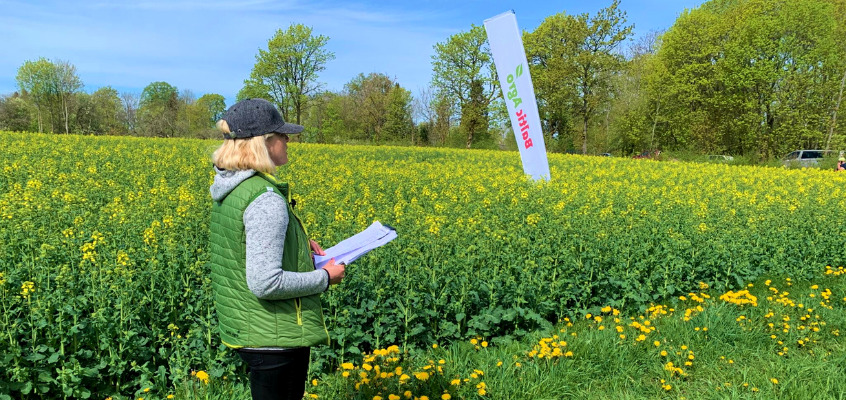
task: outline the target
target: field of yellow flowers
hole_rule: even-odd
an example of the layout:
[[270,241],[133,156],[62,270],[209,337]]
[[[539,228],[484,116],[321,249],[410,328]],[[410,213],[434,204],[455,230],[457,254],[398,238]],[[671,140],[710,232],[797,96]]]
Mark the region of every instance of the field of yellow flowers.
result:
[[[444,346],[434,344],[427,350],[401,352],[395,347],[376,350],[358,363],[344,363],[334,372],[312,381],[308,398],[393,399],[672,399],[842,399],[846,393],[846,371],[842,368],[846,353],[840,332],[845,328],[846,280],[844,267],[828,267],[813,281],[762,278],[736,291],[716,291],[701,281],[697,290],[647,307],[639,313],[626,313],[612,306],[597,307],[594,313],[580,313],[572,318],[566,317],[554,327],[533,332],[520,340],[490,343],[488,338],[478,337]],[[216,392],[222,395],[240,393],[233,386],[218,385]]]
[[[732,298],[749,283],[763,276],[814,279],[826,265],[842,265],[846,259],[846,174],[824,171],[671,163],[593,157],[550,155],[552,182],[532,183],[524,178],[517,154],[508,152],[291,144],[290,164],[278,170],[279,179],[292,182],[300,216],[315,240],[327,247],[378,220],[397,228],[399,239],[348,267],[346,281],[323,296],[333,346],[314,349],[314,373],[352,364],[361,369],[365,359],[388,348],[404,352],[478,338],[492,349],[588,313],[608,318],[601,309],[644,310],[653,303],[697,292],[703,284]],[[218,141],[0,133],[0,309],[0,397],[25,398],[60,397],[164,398],[188,384],[243,380],[243,367],[217,339],[206,254],[212,172],[210,156]],[[570,352],[558,340],[560,357]],[[461,376],[478,386],[483,380]],[[536,355],[545,354],[539,341]],[[671,368],[685,368],[676,360]]]

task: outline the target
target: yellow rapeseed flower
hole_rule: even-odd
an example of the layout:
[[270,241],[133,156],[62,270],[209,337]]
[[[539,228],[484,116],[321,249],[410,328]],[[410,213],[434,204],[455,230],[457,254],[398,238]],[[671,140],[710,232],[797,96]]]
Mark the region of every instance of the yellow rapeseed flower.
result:
[[30,281],[24,281],[21,287],[21,296],[28,299],[34,291],[34,282]]

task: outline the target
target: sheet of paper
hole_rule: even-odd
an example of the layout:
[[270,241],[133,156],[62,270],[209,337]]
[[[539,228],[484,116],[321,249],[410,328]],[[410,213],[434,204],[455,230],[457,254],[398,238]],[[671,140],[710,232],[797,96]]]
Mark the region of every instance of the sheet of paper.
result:
[[363,231],[342,241],[330,248],[324,250],[326,256],[321,256],[315,255],[314,260],[315,264],[315,268],[322,268],[330,259],[335,258],[335,263],[340,263],[349,264],[370,251],[387,243],[397,237],[397,233],[394,229],[387,227],[376,221]]

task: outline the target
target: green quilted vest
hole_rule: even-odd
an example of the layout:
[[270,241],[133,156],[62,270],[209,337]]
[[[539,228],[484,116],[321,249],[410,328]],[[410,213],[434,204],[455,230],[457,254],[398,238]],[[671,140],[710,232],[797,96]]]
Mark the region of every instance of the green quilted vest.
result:
[[258,173],[242,182],[221,201],[215,201],[212,207],[210,227],[210,262],[215,303],[222,343],[231,348],[252,347],[281,347],[285,348],[306,347],[329,342],[329,335],[325,326],[319,294],[286,300],[263,300],[258,298],[249,290],[246,280],[246,236],[243,219],[243,214],[249,204],[258,196],[269,191],[275,192],[286,199],[289,218],[283,252],[282,268],[286,271],[305,272],[314,270],[307,235],[301,222],[293,212],[287,183],[279,183],[270,175]]

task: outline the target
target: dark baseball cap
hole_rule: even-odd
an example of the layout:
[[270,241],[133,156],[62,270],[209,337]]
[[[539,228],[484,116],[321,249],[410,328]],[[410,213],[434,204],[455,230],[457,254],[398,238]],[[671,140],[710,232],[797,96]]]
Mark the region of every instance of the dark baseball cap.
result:
[[303,131],[304,127],[300,125],[285,122],[279,112],[273,104],[267,100],[256,98],[249,98],[241,101],[235,104],[226,111],[222,118],[228,125],[231,133],[223,135],[224,137],[232,139],[237,138],[249,138],[264,135],[270,133],[278,133],[291,135],[298,134]]

